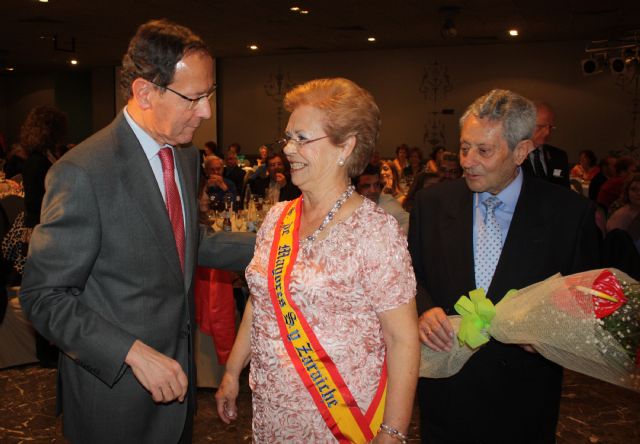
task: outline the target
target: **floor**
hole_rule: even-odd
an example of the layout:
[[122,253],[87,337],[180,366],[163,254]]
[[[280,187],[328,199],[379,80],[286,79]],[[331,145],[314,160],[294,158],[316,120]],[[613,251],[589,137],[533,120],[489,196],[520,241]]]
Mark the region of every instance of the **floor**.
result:
[[[640,444],[640,394],[613,386],[573,372],[566,372],[561,407],[561,416],[558,428],[558,444],[598,443],[603,444]],[[55,371],[34,366],[0,370],[0,444],[28,443],[63,443],[61,420],[54,416],[55,400]],[[239,419],[234,425],[226,426],[217,418],[214,408],[213,390],[200,390],[198,394],[198,414],[195,421],[194,443],[236,443],[251,442],[251,419],[250,396],[245,374],[239,401],[240,411]],[[415,410],[410,432],[410,443],[420,442]]]

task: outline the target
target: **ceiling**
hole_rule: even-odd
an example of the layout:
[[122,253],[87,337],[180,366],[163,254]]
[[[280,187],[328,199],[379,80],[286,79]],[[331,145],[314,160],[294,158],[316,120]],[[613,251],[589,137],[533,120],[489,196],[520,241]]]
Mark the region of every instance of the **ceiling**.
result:
[[[208,43],[216,57],[235,57],[292,53],[500,43],[579,40],[587,42],[603,39],[636,39],[640,29],[640,1],[548,0],[469,0],[447,1],[405,0],[386,1],[378,0],[179,0],[50,0],[47,4],[34,0],[0,0],[0,71],[12,66],[14,73],[41,70],[51,71],[117,65],[138,25],[152,18],[167,18],[190,27]],[[455,32],[442,33],[447,18],[453,21]],[[520,29],[520,36],[515,39],[508,37],[507,30],[512,27]],[[298,6],[309,11],[307,15],[291,11],[290,6]],[[79,60],[79,66],[71,68],[68,61],[73,58]],[[250,44],[259,45],[257,52],[247,49]],[[376,36],[376,42],[367,42],[369,36]]]

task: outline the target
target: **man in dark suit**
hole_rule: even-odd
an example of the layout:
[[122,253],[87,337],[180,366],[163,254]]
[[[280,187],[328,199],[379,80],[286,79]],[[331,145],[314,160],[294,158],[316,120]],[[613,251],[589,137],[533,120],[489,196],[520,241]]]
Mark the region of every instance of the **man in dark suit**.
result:
[[[461,118],[460,157],[465,176],[419,192],[410,220],[409,247],[417,280],[420,338],[425,345],[436,350],[449,350],[455,338],[447,315],[455,314],[453,306],[460,296],[477,287],[487,290],[488,298],[497,304],[508,290],[525,287],[559,272],[567,274],[598,267],[598,236],[592,203],[577,194],[523,174],[519,167],[532,147],[531,136],[535,126],[535,109],[530,101],[509,91],[493,90],[473,103]],[[554,444],[563,369],[535,353],[529,346],[506,345],[492,340],[469,359],[458,374],[446,379],[420,379],[418,393],[421,412],[421,434],[423,442],[432,444],[487,443]]]
[[203,41],[188,29],[161,19],[140,26],[124,57],[121,86],[127,105],[111,124],[70,151],[51,168],[47,177],[41,224],[34,229],[20,295],[22,306],[37,330],[60,347],[58,394],[58,407],[63,409],[64,435],[73,443],[165,443],[190,442],[195,398],[195,375],[192,339],[194,324],[193,281],[196,264],[229,269],[242,269],[249,263],[255,239],[235,233],[204,234],[198,225],[196,199],[199,170],[198,149],[178,145],[189,144],[198,125],[211,116],[209,100],[214,89],[212,57]]
[[537,102],[536,107],[537,113],[535,130],[532,139],[534,148],[529,154],[523,163],[522,168],[526,174],[541,178],[555,184],[570,188],[569,165],[567,153],[561,149],[547,144],[553,130],[555,130],[555,114],[550,105],[542,102]]
[[256,177],[249,183],[252,193],[265,198],[270,198],[275,202],[279,202],[292,200],[301,195],[300,189],[291,182],[290,174],[288,174],[286,161],[281,154],[274,153],[268,156],[266,161],[267,165],[267,177]]

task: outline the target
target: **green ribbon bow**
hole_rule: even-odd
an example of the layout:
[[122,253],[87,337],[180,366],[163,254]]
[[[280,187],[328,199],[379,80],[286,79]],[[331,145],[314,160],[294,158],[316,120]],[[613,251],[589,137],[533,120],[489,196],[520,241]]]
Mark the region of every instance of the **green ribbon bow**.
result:
[[469,297],[462,295],[454,306],[455,311],[463,317],[457,335],[459,341],[461,345],[465,343],[474,349],[484,344],[489,341],[490,336],[488,332],[491,322],[496,312],[494,304],[487,298],[484,289],[478,288],[470,292]]

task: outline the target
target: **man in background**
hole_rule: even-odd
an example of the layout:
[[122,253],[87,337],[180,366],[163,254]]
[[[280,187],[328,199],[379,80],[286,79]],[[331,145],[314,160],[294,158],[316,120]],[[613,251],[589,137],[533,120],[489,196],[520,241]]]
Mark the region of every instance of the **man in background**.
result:
[[404,233],[407,234],[409,226],[409,214],[405,211],[397,200],[390,194],[382,193],[383,185],[380,178],[380,171],[376,168],[368,165],[362,173],[353,179],[353,182],[357,192],[363,196],[371,200],[386,212],[394,217],[398,222]]
[[258,177],[249,182],[252,194],[268,199],[272,202],[279,202],[292,200],[301,195],[300,189],[292,183],[287,168],[286,161],[281,154],[276,153],[268,156],[266,160],[267,170],[267,177],[264,178]]
[[532,137],[534,148],[528,155],[522,166],[523,170],[530,175],[541,178],[549,182],[568,188],[570,187],[569,166],[567,153],[563,150],[548,144],[552,133],[556,128],[556,117],[554,112],[549,104],[542,102],[536,102],[536,124],[534,133]]

